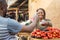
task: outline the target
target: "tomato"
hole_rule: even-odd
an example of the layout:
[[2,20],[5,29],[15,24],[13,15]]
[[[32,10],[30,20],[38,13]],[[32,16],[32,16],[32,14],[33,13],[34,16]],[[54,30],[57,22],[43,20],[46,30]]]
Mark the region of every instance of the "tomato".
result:
[[39,38],[42,36],[40,35],[35,36],[38,38]]
[[57,37],[60,38],[60,35]]
[[36,32],[40,32],[40,29],[36,29]]
[[38,35],[41,35],[41,32],[37,32]]
[[46,35],[45,37],[41,37],[44,39],[48,39],[48,37]]
[[60,38],[60,29],[49,27],[45,29],[49,31],[44,32],[46,31],[41,31],[40,29],[36,29],[31,33],[31,37],[32,36],[36,38],[41,38],[46,39],[50,38],[48,39],[56,38]]
[[42,37],[47,35],[44,33],[41,34]]

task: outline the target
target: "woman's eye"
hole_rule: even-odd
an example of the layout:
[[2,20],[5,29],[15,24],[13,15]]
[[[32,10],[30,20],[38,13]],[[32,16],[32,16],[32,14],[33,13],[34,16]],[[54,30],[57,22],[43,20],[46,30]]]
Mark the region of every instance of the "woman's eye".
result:
[[41,13],[43,13],[42,11]]

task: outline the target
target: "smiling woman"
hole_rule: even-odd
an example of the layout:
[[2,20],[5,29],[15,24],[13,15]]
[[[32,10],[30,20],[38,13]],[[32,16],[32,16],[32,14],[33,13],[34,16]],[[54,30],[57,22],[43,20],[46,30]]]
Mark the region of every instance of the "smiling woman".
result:
[[[56,1],[52,0],[48,1],[50,0],[37,0],[39,1],[36,0],[37,2],[35,4],[35,0],[32,2],[32,0],[29,0],[29,19],[33,17],[31,16],[35,14],[33,13],[37,13],[35,11],[39,8],[44,8],[46,11],[46,18],[50,19],[53,24],[53,26],[58,27],[56,28],[60,28],[60,21],[59,23],[60,19],[60,0],[54,0]],[[32,5],[31,6],[31,4],[32,4]]]
[[44,30],[45,29],[49,26],[50,27],[52,27],[52,25],[49,19],[46,19],[46,13],[44,9],[42,8],[40,8],[36,10],[37,14],[39,18],[39,20],[37,26],[40,30]]

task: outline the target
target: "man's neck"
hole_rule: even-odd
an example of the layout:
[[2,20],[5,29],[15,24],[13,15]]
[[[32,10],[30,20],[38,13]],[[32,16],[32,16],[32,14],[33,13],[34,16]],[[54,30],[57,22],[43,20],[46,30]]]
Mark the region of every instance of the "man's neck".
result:
[[3,16],[3,13],[0,13],[0,16]]

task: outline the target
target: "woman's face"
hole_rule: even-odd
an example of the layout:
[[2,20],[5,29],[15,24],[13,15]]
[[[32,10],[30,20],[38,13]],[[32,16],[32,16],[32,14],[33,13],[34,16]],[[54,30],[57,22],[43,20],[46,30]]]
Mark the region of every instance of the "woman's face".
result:
[[39,18],[42,19],[43,19],[44,15],[44,12],[42,10],[38,10],[38,12],[37,13]]

